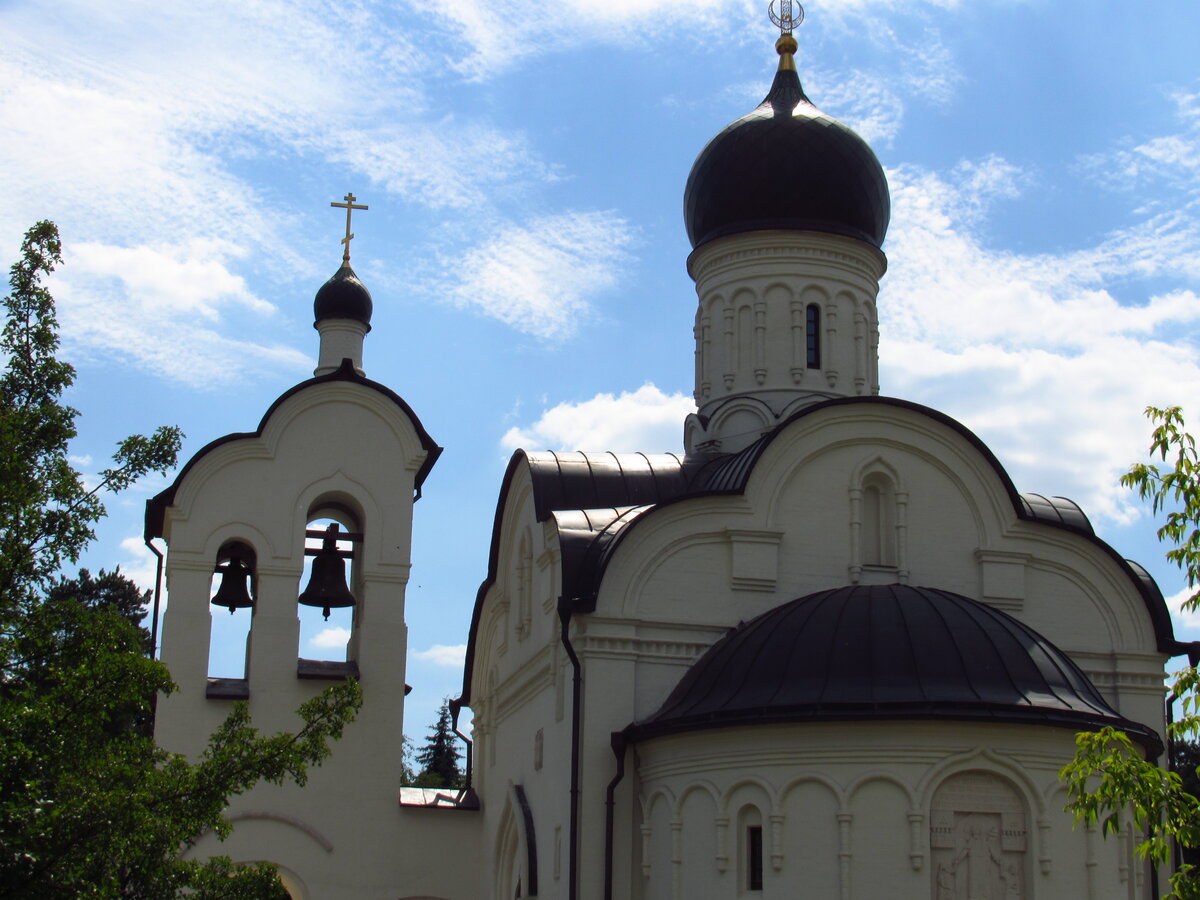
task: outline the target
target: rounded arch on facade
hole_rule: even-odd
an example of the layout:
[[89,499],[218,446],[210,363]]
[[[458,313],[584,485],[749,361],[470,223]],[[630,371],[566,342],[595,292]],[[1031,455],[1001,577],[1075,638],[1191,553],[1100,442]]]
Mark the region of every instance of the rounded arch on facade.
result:
[[751,802],[750,798],[756,793],[761,797],[760,809],[764,815],[776,814],[779,808],[779,798],[773,787],[764,779],[754,776],[745,776],[733,782],[723,790],[718,807],[725,816],[731,817]]
[[676,817],[680,801],[678,801],[673,791],[663,785],[655,788],[641,799],[640,804],[643,822],[649,822],[657,804],[664,803],[672,818]]
[[204,539],[202,553],[204,557],[209,558],[215,563],[222,550],[236,543],[244,544],[253,551],[257,560],[262,562],[277,556],[277,549],[265,533],[253,525],[242,521],[223,523],[211,531]]
[[728,438],[753,435],[752,440],[757,440],[760,435],[774,426],[776,419],[775,414],[765,402],[753,396],[738,396],[724,402],[710,414],[706,430],[707,434]]
[[687,784],[673,801],[672,807],[672,814],[675,819],[681,818],[684,806],[688,798],[693,794],[700,793],[707,794],[713,802],[714,809],[720,811],[722,807],[721,792],[713,783],[706,779],[700,779]]
[[783,296],[779,299],[789,301],[795,299],[797,295],[794,286],[786,280],[779,278],[774,278],[765,284],[762,290],[762,297],[770,302],[775,298],[772,296],[780,292]]
[[917,795],[912,787],[893,774],[879,770],[875,770],[861,775],[848,785],[845,791],[845,804],[842,811],[848,811],[854,800],[857,793],[866,786],[873,783],[886,783],[898,788],[907,800],[909,809],[917,809]]
[[839,810],[844,810],[848,803],[847,792],[835,781],[824,775],[814,773],[799,776],[787,782],[779,792],[779,800],[781,807],[785,806],[792,792],[808,784],[816,784],[826,789],[836,804]]
[[332,853],[335,845],[320,831],[299,818],[272,811],[247,811],[229,816],[228,821],[235,826],[240,822],[267,822],[281,825],[291,831],[305,836],[318,846],[326,853]]
[[539,889],[538,882],[537,845],[532,813],[522,785],[510,783],[506,795],[504,809],[497,832],[495,845],[494,896],[500,900],[511,898],[536,897]]
[[1045,799],[1042,792],[1018,763],[987,748],[981,747],[948,758],[933,766],[916,786],[915,794],[918,799],[917,808],[927,810],[931,808],[934,796],[944,782],[955,775],[970,772],[976,772],[992,775],[1010,783],[1031,814],[1038,819],[1044,817],[1046,810]]
[[849,488],[860,488],[873,477],[884,478],[888,479],[897,492],[905,492],[904,483],[898,468],[882,454],[877,453],[866,457],[859,462],[851,471],[849,479]]
[[294,508],[294,520],[292,535],[300,547],[304,544],[302,532],[313,519],[331,518],[346,527],[359,529],[378,541],[378,533],[383,521],[382,512],[370,489],[339,471],[333,475],[313,481],[299,491]]
[[292,870],[276,863],[279,881],[287,892],[291,900],[310,900],[310,895],[306,885],[299,875]]
[[831,295],[828,290],[821,285],[813,282],[809,282],[804,285],[799,294],[799,301],[805,304],[818,304],[824,311],[824,307],[831,301]]

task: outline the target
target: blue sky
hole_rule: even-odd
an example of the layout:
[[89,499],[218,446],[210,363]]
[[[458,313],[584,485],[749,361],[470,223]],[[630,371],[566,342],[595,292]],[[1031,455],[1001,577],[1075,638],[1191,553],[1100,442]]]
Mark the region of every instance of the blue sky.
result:
[[[686,274],[681,194],[692,161],[712,134],[759,103],[774,70],[774,32],[759,2],[515,2],[265,3],[9,1],[0,8],[0,172],[7,187],[0,209],[0,243],[14,259],[22,231],[40,217],[60,224],[67,261],[54,280],[66,355],[80,371],[69,400],[83,413],[74,451],[84,472],[99,470],[119,437],[172,422],[187,432],[183,459],[220,434],[253,428],[274,397],[311,373],[316,349],[311,297],[338,266],[344,215],[328,205],[351,190],[371,209],[355,216],[354,266],[376,299],[366,372],[402,394],[445,450],[416,509],[407,730],[419,740],[443,696],[457,694],[470,609],[482,576],[500,476],[513,448],[678,450],[691,399],[693,288]],[[1111,544],[1150,567],[1169,598],[1185,588],[1153,540],[1153,520],[1116,483],[1147,443],[1144,405],[1185,403],[1199,424],[1200,72],[1194,51],[1200,5],[1188,0],[1142,4],[1040,0],[814,0],[799,31],[798,69],[810,98],[868,138],[889,174],[894,204],[880,304],[882,391],[942,409],[980,433],[1022,489],[1074,497]],[[143,501],[163,485],[154,480],[115,500],[85,565],[120,566],[149,585],[149,556],[140,542]],[[305,619],[304,656],[334,652],[307,643],[321,633],[320,619]],[[1200,638],[1200,618],[1180,636]]]

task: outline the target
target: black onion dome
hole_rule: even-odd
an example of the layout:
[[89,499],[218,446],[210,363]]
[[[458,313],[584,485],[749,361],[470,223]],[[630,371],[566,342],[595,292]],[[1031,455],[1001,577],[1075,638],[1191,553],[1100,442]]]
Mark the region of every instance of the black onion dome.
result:
[[1123,718],[1109,705],[1079,667],[1047,639],[1009,615],[958,594],[940,590],[895,584],[884,586],[849,586],[816,593],[787,603],[733,629],[695,662],[656,714],[629,729],[634,740],[696,729],[778,722],[883,719],[945,719],[1042,724],[1085,730],[1110,725],[1125,731],[1156,754],[1162,747],[1155,731]]
[[340,318],[357,320],[368,326],[369,330],[373,307],[371,295],[348,263],[344,262],[337,272],[318,290],[314,302],[314,317],[316,322],[326,319]]
[[890,219],[890,199],[885,173],[870,147],[851,128],[819,111],[805,95],[787,48],[780,44],[783,60],[768,95],[755,110],[725,127],[699,154],[689,176],[684,195],[685,221],[692,248],[730,234],[769,229],[811,230],[853,237],[880,248]]

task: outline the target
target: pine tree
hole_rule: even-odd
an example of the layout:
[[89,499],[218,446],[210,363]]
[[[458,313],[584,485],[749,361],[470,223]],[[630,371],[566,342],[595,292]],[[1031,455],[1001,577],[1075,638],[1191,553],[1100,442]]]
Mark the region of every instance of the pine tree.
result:
[[463,774],[459,766],[461,754],[457,746],[457,738],[454,733],[448,699],[443,700],[435,723],[431,728],[425,745],[416,755],[416,760],[422,767],[415,781],[417,786],[430,787],[459,788],[463,782]]

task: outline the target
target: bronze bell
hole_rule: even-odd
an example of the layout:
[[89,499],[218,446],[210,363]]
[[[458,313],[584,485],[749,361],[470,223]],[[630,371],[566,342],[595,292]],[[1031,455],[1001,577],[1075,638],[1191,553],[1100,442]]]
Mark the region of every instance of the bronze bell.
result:
[[225,564],[217,567],[215,571],[221,575],[221,581],[218,589],[211,602],[215,605],[228,608],[231,615],[239,608],[251,608],[255,605],[248,586],[252,570],[238,557],[233,557]]
[[308,587],[299,595],[298,602],[304,605],[321,608],[325,619],[329,618],[331,608],[353,607],[356,602],[346,582],[345,559],[347,552],[338,550],[336,545],[338,530],[337,524],[332,524],[326,529],[321,550],[315,553]]

